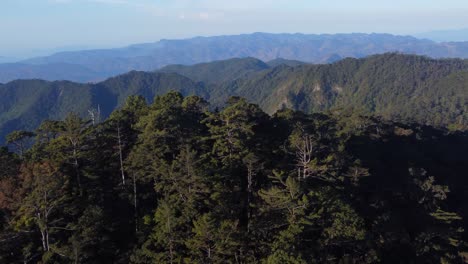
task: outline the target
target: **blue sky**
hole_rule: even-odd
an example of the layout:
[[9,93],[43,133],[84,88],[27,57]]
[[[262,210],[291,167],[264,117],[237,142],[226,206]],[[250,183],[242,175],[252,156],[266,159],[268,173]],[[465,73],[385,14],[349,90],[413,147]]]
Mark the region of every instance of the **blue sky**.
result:
[[438,30],[468,28],[468,0],[394,0],[390,1],[370,0],[0,0],[0,56],[20,56],[40,50],[47,50],[60,47],[67,49],[90,47],[118,47],[134,43],[153,42],[163,38],[183,38],[201,35],[205,36],[259,32],[343,33],[356,32],[381,32],[399,34],[410,34]]

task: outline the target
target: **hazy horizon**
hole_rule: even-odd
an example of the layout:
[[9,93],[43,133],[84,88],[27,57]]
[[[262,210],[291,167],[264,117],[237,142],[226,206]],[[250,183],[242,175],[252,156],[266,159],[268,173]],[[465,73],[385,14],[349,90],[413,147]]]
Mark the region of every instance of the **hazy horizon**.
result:
[[[355,34],[389,34],[397,36],[409,36],[421,39],[428,39],[437,42],[452,41],[456,42],[463,41],[468,41],[468,35],[466,38],[467,40],[460,40],[464,37],[455,32],[468,32],[468,28],[455,30],[444,30],[418,33],[414,34],[400,34],[384,32],[348,32],[314,33],[292,32],[250,32],[234,34],[197,35],[184,37],[164,38],[157,39],[152,41],[134,42],[117,45],[95,45],[89,44],[73,45],[69,45],[54,47],[46,47],[42,49],[30,49],[11,54],[4,54],[0,53],[0,63],[9,62],[14,62],[29,58],[47,56],[62,52],[68,52],[89,50],[114,49],[125,48],[134,45],[153,43],[155,43],[165,39],[176,40],[182,40],[200,37],[234,36],[237,35],[246,35],[258,33],[269,34],[292,34],[315,35]],[[442,35],[445,33],[448,38],[453,37],[453,39],[444,40]]]
[[0,56],[13,57],[25,57],[50,53],[58,51],[92,48],[115,48],[137,43],[155,42],[161,39],[180,39],[201,36],[234,35],[255,32],[320,34],[351,33],[386,33],[398,35],[417,35],[432,31],[468,29],[468,2],[459,0],[439,1],[410,1],[397,0],[390,3],[379,3],[369,0],[348,1],[340,0],[331,1],[281,0],[232,1],[218,0],[158,0],[4,0],[0,5],[0,35],[2,39],[0,46]]

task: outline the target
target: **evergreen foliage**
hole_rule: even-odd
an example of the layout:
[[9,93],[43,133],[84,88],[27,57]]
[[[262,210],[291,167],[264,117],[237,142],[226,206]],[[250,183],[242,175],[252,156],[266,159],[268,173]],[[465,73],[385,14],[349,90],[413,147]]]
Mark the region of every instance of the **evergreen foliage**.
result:
[[131,96],[105,121],[83,119],[71,112],[63,121],[44,121],[34,133],[16,132],[9,137],[12,141],[35,135],[34,144],[20,156],[4,148],[0,148],[0,263],[388,263],[462,263],[462,255],[466,253],[468,208],[466,186],[468,136],[466,132],[451,132],[417,124],[393,122],[354,113],[338,111],[311,115],[284,108],[270,117],[257,106],[240,97],[230,97],[223,109],[211,110],[206,100],[197,96],[184,96],[178,92],[171,91],[155,97],[149,105],[142,96]]

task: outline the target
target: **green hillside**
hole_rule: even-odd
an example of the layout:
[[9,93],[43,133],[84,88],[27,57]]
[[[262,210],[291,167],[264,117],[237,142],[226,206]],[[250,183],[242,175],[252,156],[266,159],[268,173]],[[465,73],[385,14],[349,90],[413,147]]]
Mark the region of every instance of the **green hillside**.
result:
[[280,58],[278,58],[267,62],[267,65],[271,67],[276,67],[281,65],[285,65],[295,67],[293,66],[298,66],[306,64],[306,63],[301,61],[295,60],[291,60]]
[[241,59],[237,58],[235,59],[198,64],[193,66],[175,65],[167,66],[161,69],[160,72],[175,72],[196,81],[209,83],[218,84],[249,76],[252,73],[270,68],[270,66],[262,61],[254,58],[249,58]]
[[468,125],[468,61],[456,59],[435,60],[424,57],[391,53],[373,56],[363,59],[345,59],[333,64],[288,66],[282,63],[275,68],[253,58],[235,59],[191,66],[170,66],[159,72],[132,72],[112,78],[98,84],[81,84],[70,82],[49,82],[38,80],[22,80],[0,85],[0,138],[16,129],[33,129],[45,119],[62,119],[69,112],[73,111],[84,117],[88,115],[88,110],[100,108],[102,118],[106,117],[130,95],[142,95],[149,102],[157,95],[173,90],[178,91],[185,95],[198,95],[208,100],[216,107],[222,106],[228,96],[241,96],[261,106],[264,111],[271,114],[282,108],[291,108],[309,113],[328,110],[343,111],[353,110],[368,114],[375,114],[389,119],[409,120],[430,125],[463,128]]
[[284,107],[310,112],[320,111],[339,108],[351,108],[393,119],[400,118],[435,125],[446,125],[456,122],[461,122],[466,125],[468,121],[466,105],[468,101],[468,84],[466,80],[468,73],[468,60],[435,60],[423,57],[394,54],[383,54],[369,57],[365,59],[346,59],[331,65],[310,65],[294,67],[281,67],[262,72],[251,78],[240,80],[228,84],[221,90],[228,90],[233,94],[239,95],[250,99],[260,104],[262,108],[270,114]]
[[85,114],[86,110],[91,108],[92,102],[92,86],[63,81],[61,82],[48,82],[40,80],[22,80],[8,83],[0,86],[0,138],[4,138],[5,135],[14,130],[31,130],[36,128],[44,119],[61,119],[69,112],[76,112],[81,114]]
[[171,73],[158,73],[130,72],[130,73],[113,78],[97,84],[81,84],[70,82],[50,82],[39,80],[19,80],[0,86],[0,138],[2,139],[13,130],[33,130],[45,119],[62,119],[70,112],[76,113],[83,117],[89,117],[89,111],[100,111],[102,119],[106,117],[124,101],[129,95],[136,94],[142,95],[149,100],[156,95],[165,93],[171,90],[176,90],[186,95],[196,94],[202,96],[209,96],[202,86],[185,77]]

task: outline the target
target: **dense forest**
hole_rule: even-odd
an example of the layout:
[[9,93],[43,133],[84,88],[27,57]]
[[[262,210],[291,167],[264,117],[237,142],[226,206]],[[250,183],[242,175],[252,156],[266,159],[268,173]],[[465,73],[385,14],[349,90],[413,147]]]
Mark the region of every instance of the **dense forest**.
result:
[[89,118],[90,112],[99,112],[102,118],[107,118],[114,109],[122,106],[129,95],[141,95],[150,103],[156,95],[162,95],[173,89],[180,92],[185,96],[194,95],[202,97],[214,107],[223,107],[229,96],[239,96],[259,105],[268,114],[274,114],[278,109],[289,108],[309,113],[341,109],[350,110],[367,115],[378,115],[388,120],[409,121],[439,127],[449,127],[453,130],[462,130],[468,128],[468,60],[452,59],[436,60],[424,57],[390,53],[359,59],[345,59],[332,64],[316,65],[304,65],[294,61],[278,60],[268,63],[253,58],[233,59],[189,66],[174,65],[163,68],[156,72],[132,72],[93,84],[82,84],[65,81],[50,82],[39,80],[17,80],[0,86],[0,145],[4,140],[6,135],[15,130],[34,130],[46,119],[61,120],[70,112],[74,112],[83,118]]
[[468,133],[435,128],[415,123],[398,123],[356,112],[336,110],[310,114],[284,108],[268,116],[259,106],[239,97],[229,97],[224,107],[216,109],[200,96],[183,96],[179,91],[156,96],[149,105],[143,96],[131,96],[104,121],[97,114],[85,119],[71,112],[61,121],[46,120],[34,131],[16,131],[7,136],[8,147],[0,149],[0,263],[384,263],[462,263],[467,250],[468,204],[468,178]]

